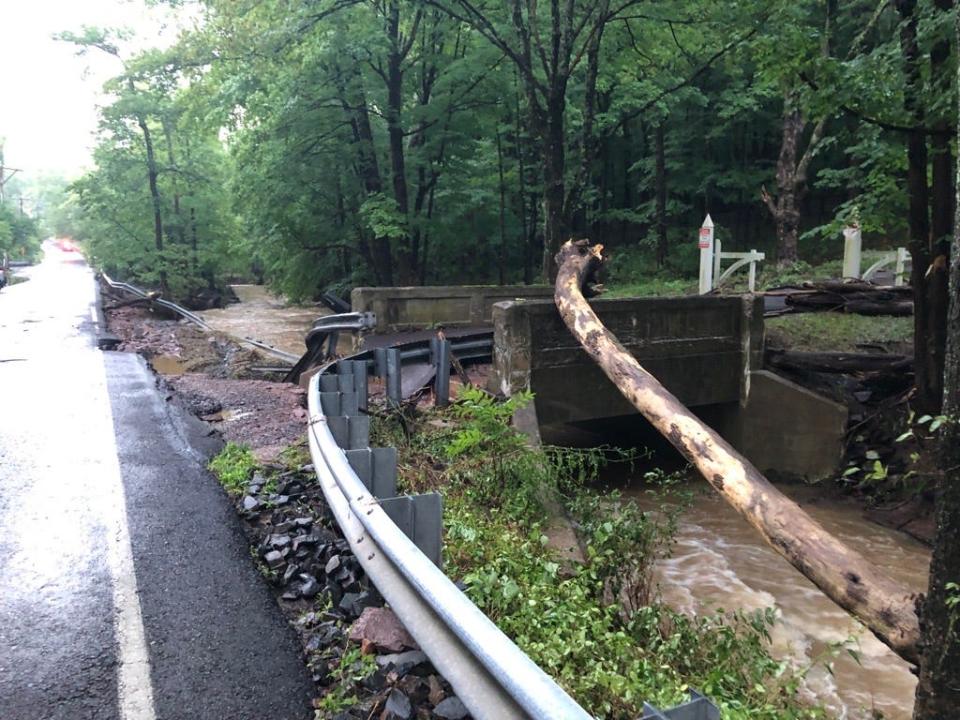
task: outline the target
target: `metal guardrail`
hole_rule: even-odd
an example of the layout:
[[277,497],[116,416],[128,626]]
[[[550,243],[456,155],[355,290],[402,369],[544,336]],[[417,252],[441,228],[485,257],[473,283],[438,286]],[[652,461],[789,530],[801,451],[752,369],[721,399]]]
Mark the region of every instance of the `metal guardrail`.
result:
[[[193,323],[205,331],[209,332],[213,330],[201,317],[177,304],[146,292],[139,288],[124,282],[115,281],[103,272],[99,272],[100,276],[111,289],[123,291],[134,296],[147,300],[176,314]],[[284,351],[249,337],[240,338],[234,337],[237,341],[257,348],[277,358],[292,364],[297,362],[300,357]]]
[[[381,504],[358,477],[345,452],[338,444],[331,425],[348,426],[348,432],[337,432],[350,448],[353,438],[366,438],[369,418],[360,414],[361,399],[366,397],[368,361],[341,360],[344,369],[333,364],[311,378],[308,395],[309,419],[308,436],[314,467],[328,503],[354,553],[371,580],[444,677],[450,682],[459,698],[477,720],[512,718],[583,720],[591,717],[484,615],[389,517]],[[322,379],[329,376],[335,370],[337,388],[342,388],[336,405],[341,408],[356,408],[357,414],[340,417],[324,415],[321,395]]]

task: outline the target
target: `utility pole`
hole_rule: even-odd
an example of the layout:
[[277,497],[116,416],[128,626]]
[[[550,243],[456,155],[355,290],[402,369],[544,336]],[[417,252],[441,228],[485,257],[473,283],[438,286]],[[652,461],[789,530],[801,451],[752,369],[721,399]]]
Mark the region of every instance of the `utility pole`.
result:
[[7,181],[15,175],[20,169],[5,167],[4,160],[3,147],[0,143],[0,205],[4,202],[5,197],[4,192],[4,187]]

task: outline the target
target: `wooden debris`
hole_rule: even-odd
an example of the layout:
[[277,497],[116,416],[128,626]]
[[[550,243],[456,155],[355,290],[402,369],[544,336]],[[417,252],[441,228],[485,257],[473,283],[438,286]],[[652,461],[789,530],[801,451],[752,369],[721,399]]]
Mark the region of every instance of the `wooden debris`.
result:
[[876,353],[814,352],[807,352],[769,349],[765,352],[764,359],[766,364],[779,369],[804,372],[841,373],[864,373],[868,372],[891,373],[899,373],[912,370],[913,358],[905,355]]
[[829,281],[805,283],[800,288],[779,288],[766,294],[783,295],[787,307],[799,312],[816,312],[831,311],[867,315],[910,316],[913,312],[912,289],[907,287],[878,286],[867,282],[830,280]]

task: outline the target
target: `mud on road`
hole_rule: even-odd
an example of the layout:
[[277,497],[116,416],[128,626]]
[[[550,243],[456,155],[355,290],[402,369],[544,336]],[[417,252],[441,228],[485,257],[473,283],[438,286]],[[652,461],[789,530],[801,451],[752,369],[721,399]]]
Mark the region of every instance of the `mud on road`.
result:
[[275,360],[240,345],[225,335],[203,331],[189,323],[160,317],[145,308],[129,306],[105,311],[109,329],[122,340],[117,350],[143,354],[154,369],[163,388],[196,415],[207,422],[227,441],[249,445],[260,462],[273,462],[284,448],[304,438],[307,420],[305,392],[299,387],[276,381],[276,376],[259,369],[277,365]]

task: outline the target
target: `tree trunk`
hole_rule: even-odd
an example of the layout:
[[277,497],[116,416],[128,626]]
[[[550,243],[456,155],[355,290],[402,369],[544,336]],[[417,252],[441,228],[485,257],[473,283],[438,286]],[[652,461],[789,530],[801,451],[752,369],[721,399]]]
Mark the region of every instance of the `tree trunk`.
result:
[[788,94],[785,98],[781,145],[776,174],[778,195],[775,207],[770,207],[775,220],[777,242],[776,253],[778,262],[782,265],[795,263],[798,258],[798,237],[800,214],[798,198],[799,192],[797,173],[797,160],[798,146],[805,127],[803,117],[792,96]]
[[713,487],[759,531],[766,541],[837,604],[862,621],[876,636],[906,660],[917,663],[919,630],[913,594],[880,572],[863,557],[837,540],[798,506],[778,490],[711,428],[707,427],[646,371],[601,322],[584,298],[581,290],[602,263],[601,246],[588,247],[586,240],[565,243],[558,258],[555,300],[566,325],[612,382],[652,425],[692,463]]
[[914,294],[914,335],[916,406],[920,411],[937,413],[942,401],[942,356],[936,345],[937,328],[944,315],[938,317],[936,303],[930,303],[927,274],[932,260],[930,252],[930,225],[928,212],[927,157],[926,135],[924,129],[926,119],[921,99],[922,81],[917,33],[916,0],[896,0],[896,8],[901,17],[900,42],[904,65],[905,85],[904,106],[915,128],[907,134],[907,183],[909,200],[908,219],[912,262],[911,283]]
[[167,265],[164,255],[163,224],[162,217],[162,206],[158,186],[158,173],[151,133],[145,119],[141,116],[136,117],[144,139],[148,174],[148,183],[153,205],[154,219],[154,230],[155,248],[158,253],[158,260],[160,264],[159,274],[160,292],[166,296],[169,292]]
[[921,639],[922,657],[913,720],[947,720],[956,717],[960,702],[960,604],[956,604],[960,596],[960,523],[960,426],[956,420],[960,415],[960,237],[954,236],[950,277],[950,301],[944,383],[943,412],[954,420],[944,424],[940,441],[940,467],[944,469],[940,484],[936,515],[937,520],[928,591],[921,612]]
[[403,81],[402,56],[399,46],[399,7],[397,3],[392,3],[388,19],[388,36],[393,44],[387,62],[387,115],[393,194],[398,213],[405,225],[404,233],[395,243],[395,256],[398,278],[401,285],[416,285],[418,278],[412,255],[409,221],[409,198],[406,174],[404,137],[404,133],[400,118],[403,100]]
[[[351,126],[358,151],[358,164],[360,178],[363,184],[365,193],[368,197],[382,194],[383,188],[365,93],[361,93],[360,98],[354,103],[354,107],[344,98],[344,109],[351,115]],[[384,237],[374,237],[370,243],[371,247],[372,268],[378,284],[389,286],[393,284],[393,265],[389,240]]]
[[499,234],[500,248],[498,262],[498,276],[500,286],[505,285],[505,281],[507,260],[507,252],[505,218],[506,206],[506,189],[504,179],[503,154],[501,136],[498,126],[496,133],[496,140],[498,167],[499,201]]
[[564,103],[561,96],[560,100],[552,97],[547,109],[546,130],[543,134],[543,181],[544,245],[542,270],[543,278],[549,282],[556,276],[555,257],[566,237],[569,230],[564,206],[565,194],[565,154]]
[[665,159],[665,138],[664,121],[656,126],[655,135],[656,157],[655,166],[657,242],[657,252],[656,257],[658,267],[663,267],[668,253],[666,213],[666,199],[667,195]]
[[[953,420],[944,424],[939,444],[940,466],[943,470],[937,502],[937,524],[930,570],[928,591],[921,612],[921,645],[922,657],[913,720],[941,720],[954,717],[960,704],[960,606],[956,600],[960,595],[960,588],[954,585],[948,589],[948,583],[960,583],[960,459],[960,372],[960,218],[954,219],[949,279],[949,303],[945,326],[945,358],[943,380],[943,413]],[[957,39],[960,44],[960,16],[956,20]],[[937,1],[938,9],[945,10],[950,8]],[[960,191],[960,180],[955,184],[955,192]],[[954,207],[960,211],[960,197]],[[956,131],[960,138],[960,119]]]

